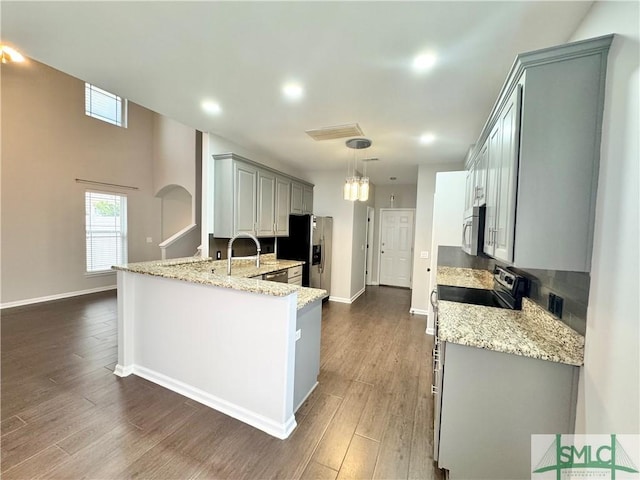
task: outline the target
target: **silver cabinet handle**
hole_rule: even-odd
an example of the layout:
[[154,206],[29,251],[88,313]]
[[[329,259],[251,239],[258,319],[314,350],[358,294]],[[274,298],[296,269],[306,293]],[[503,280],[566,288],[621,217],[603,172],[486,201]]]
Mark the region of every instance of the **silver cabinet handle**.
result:
[[431,293],[430,296],[430,302],[433,308],[435,309],[437,306],[437,288],[434,288]]

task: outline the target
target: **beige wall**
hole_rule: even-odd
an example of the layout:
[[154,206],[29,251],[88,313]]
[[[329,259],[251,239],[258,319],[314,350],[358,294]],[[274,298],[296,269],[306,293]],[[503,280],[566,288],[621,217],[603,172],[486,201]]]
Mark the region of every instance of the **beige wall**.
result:
[[[153,174],[154,113],[133,103],[129,104],[128,128],[120,128],[86,116],[84,112],[84,82],[34,61],[19,64],[3,64],[1,72],[2,127],[1,256],[2,265],[1,302],[5,305],[107,288],[115,284],[115,275],[85,276],[84,193],[88,186],[74,182],[76,178],[137,187],[138,191],[113,188],[98,189],[126,194],[128,199],[128,239],[129,261],[142,261],[160,258],[159,244],[161,233],[160,201],[154,196]],[[146,237],[152,238],[152,243],[146,243]]]
[[639,111],[640,15],[638,2],[596,2],[570,40],[579,40],[611,33],[617,34],[609,53],[605,100],[590,290],[586,330],[585,361],[580,378],[576,427],[577,433],[640,433],[640,304],[638,292],[640,257],[638,250],[640,187]]

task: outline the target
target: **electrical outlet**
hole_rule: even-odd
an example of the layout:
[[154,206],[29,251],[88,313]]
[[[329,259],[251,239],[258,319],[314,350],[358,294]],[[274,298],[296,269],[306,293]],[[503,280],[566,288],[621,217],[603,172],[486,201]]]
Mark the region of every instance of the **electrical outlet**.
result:
[[216,251],[216,260],[220,260],[221,258],[221,251]]
[[548,301],[548,305],[547,309],[552,313],[554,313],[555,307],[555,303],[556,295],[550,292],[549,294]]
[[296,331],[296,341],[300,339],[301,337],[301,331],[300,329]]
[[563,298],[557,295],[556,294],[555,299],[554,311],[553,313],[560,318],[562,318],[563,302]]

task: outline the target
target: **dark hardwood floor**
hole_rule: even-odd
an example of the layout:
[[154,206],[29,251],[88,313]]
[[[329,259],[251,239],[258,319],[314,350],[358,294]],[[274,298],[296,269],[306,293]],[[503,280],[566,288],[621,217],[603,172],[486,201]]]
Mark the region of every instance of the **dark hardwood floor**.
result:
[[115,293],[105,293],[2,311],[1,323],[1,419],[1,470],[3,479],[113,479],[136,478],[171,479],[373,479],[442,479],[432,460],[433,401],[430,394],[432,337],[424,335],[425,317],[409,315],[410,291],[385,287],[372,287],[352,305],[328,303],[323,308],[320,385],[295,415],[299,426],[287,440],[278,440],[258,430],[136,376],[120,378],[112,374],[117,358],[117,313]]

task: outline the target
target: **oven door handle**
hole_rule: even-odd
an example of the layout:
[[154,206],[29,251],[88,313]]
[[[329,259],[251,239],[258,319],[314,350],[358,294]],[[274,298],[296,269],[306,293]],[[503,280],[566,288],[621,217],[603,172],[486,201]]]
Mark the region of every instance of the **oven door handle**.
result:
[[[436,309],[437,307],[437,288],[434,288],[430,296],[430,302],[433,308]],[[434,298],[435,296],[435,300]]]

